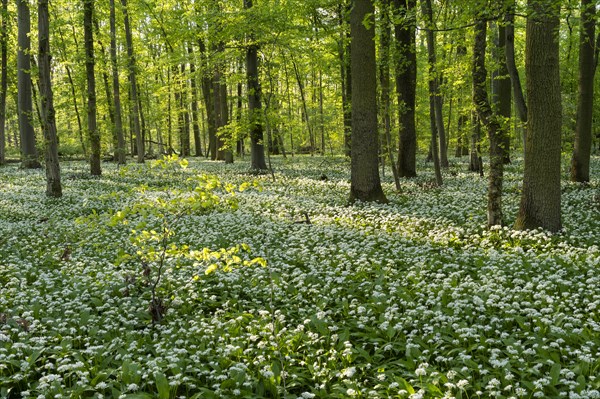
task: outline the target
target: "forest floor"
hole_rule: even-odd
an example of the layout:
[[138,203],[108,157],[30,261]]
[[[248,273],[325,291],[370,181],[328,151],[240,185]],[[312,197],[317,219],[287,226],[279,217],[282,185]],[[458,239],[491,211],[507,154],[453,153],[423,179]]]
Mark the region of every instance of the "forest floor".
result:
[[[402,182],[402,193],[394,193],[389,170],[384,184],[390,203],[347,206],[350,164],[342,158],[274,158],[275,175],[252,176],[245,161],[230,165],[195,159],[182,169],[177,162],[119,167],[105,163],[102,178],[91,178],[83,161],[62,164],[64,191],[62,199],[46,199],[44,172],[23,170],[11,165],[0,168],[0,398],[245,398],[268,397],[295,398],[463,398],[600,397],[600,158],[593,159],[593,183],[583,186],[566,182],[566,162],[563,189],[563,232],[554,235],[541,231],[522,232],[511,230],[519,202],[522,165],[518,160],[508,167],[505,183],[504,208],[508,227],[485,229],[486,179],[466,171],[466,160],[456,161],[445,174],[444,187],[434,187],[431,166],[419,161],[420,177]],[[194,177],[205,173],[218,178]]]

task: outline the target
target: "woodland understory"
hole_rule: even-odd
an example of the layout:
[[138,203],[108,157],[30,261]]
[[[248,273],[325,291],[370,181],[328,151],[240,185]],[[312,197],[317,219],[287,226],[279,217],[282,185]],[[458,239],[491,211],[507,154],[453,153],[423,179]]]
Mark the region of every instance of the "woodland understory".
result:
[[562,157],[562,230],[554,235],[541,230],[513,230],[521,192],[523,162],[515,153],[505,172],[503,199],[505,226],[487,227],[486,205],[487,179],[469,171],[467,158],[453,159],[444,173],[444,186],[436,186],[432,165],[419,158],[419,176],[402,180],[400,192],[395,190],[390,169],[381,178],[389,204],[359,203],[348,207],[349,161],[342,157],[272,157],[273,174],[249,175],[248,159],[229,164],[197,159],[103,165],[102,177],[90,177],[88,164],[78,161],[61,161],[63,196],[59,200],[45,196],[44,171],[21,169],[14,163],[0,169],[0,398],[443,398],[600,398],[600,247],[600,158],[592,156],[590,184],[568,182],[569,159]]

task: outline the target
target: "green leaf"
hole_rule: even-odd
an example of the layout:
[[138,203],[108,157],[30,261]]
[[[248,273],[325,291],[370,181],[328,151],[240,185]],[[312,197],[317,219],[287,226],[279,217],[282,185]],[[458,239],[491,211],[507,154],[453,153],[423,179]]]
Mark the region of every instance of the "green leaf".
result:
[[167,378],[164,373],[157,373],[155,374],[155,378],[156,386],[158,391],[158,395],[160,399],[169,399],[170,397],[170,387]]
[[559,363],[555,363],[552,367],[550,371],[551,383],[551,385],[555,385],[558,383],[560,376],[561,366]]

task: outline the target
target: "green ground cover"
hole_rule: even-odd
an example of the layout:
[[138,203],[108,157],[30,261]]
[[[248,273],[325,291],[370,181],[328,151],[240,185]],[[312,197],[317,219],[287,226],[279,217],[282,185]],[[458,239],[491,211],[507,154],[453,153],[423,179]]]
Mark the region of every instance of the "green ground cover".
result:
[[[542,231],[518,232],[507,227],[485,230],[486,180],[466,172],[466,164],[456,163],[445,175],[445,186],[434,188],[429,168],[416,179],[403,182],[401,194],[393,193],[389,170],[384,181],[390,204],[347,206],[349,164],[341,158],[275,158],[275,176],[251,176],[244,161],[229,165],[192,159],[187,168],[105,165],[102,178],[89,178],[85,163],[73,162],[62,165],[65,197],[57,200],[44,197],[44,171],[19,170],[15,164],[0,168],[0,397],[67,398],[244,398],[267,397],[296,398],[490,398],[526,398],[537,397],[600,398],[600,226],[600,159],[593,159],[592,184],[584,186],[563,182],[563,232],[554,236]],[[509,227],[517,211],[522,164],[516,162],[507,171],[504,202]],[[154,294],[161,300],[160,321],[152,320],[152,286],[161,272]],[[196,179],[204,173],[218,177]]]

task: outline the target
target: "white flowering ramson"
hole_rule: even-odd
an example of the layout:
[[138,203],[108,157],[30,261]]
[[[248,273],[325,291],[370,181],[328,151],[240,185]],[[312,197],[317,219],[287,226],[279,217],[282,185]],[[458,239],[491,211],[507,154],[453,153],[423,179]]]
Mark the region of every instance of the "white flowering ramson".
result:
[[[305,398],[347,395],[348,386],[358,397],[404,397],[425,398],[428,384],[435,384],[445,397],[453,397],[460,388],[462,397],[552,397],[599,398],[593,364],[600,355],[600,323],[594,316],[600,307],[600,218],[593,200],[597,179],[586,188],[563,182],[563,233],[554,236],[542,231],[514,231],[508,227],[485,229],[485,181],[465,172],[465,165],[457,160],[441,189],[426,189],[431,170],[419,170],[419,177],[402,182],[402,192],[394,195],[390,172],[382,181],[391,203],[347,206],[348,168],[344,159],[332,157],[315,161],[298,157],[274,160],[275,179],[257,176],[263,191],[251,189],[236,193],[239,208],[185,215],[172,224],[173,243],[194,250],[227,248],[243,243],[251,248],[241,261],[263,256],[268,266],[252,265],[205,275],[206,266],[168,254],[158,292],[167,310],[161,323],[151,326],[148,306],[150,295],[141,262],[131,241],[131,230],[161,231],[160,221],[140,216],[126,225],[110,223],[116,212],[144,201],[172,198],[174,189],[189,192],[194,175],[208,173],[237,186],[251,179],[244,160],[232,166],[194,159],[185,170],[162,172],[135,163],[119,170],[108,163],[101,178],[88,179],[83,162],[62,163],[66,195],[59,200],[45,198],[43,174],[9,165],[0,167],[0,384],[26,397],[116,397],[133,393],[157,397],[157,387],[165,382],[189,397],[207,388],[218,397],[258,397],[258,386],[285,396],[284,386]],[[504,210],[509,219],[517,213],[521,160],[515,158],[506,170]],[[600,176],[600,161],[593,157],[591,176]],[[149,264],[151,276],[155,276],[157,264]],[[328,181],[318,179],[326,167]]]

